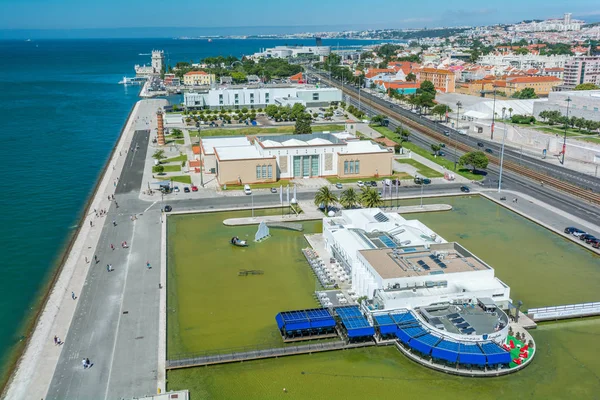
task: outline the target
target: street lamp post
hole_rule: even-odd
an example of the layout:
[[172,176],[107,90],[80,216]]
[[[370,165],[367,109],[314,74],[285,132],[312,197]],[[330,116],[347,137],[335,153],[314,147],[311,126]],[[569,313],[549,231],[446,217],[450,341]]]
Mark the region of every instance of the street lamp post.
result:
[[569,116],[569,110],[570,102],[572,101],[569,96],[565,101],[567,102],[567,108],[566,119],[564,129],[564,136],[562,152],[562,157],[561,164],[563,164],[564,166],[566,147],[567,131]]
[[459,100],[456,104],[457,108],[456,125],[456,129],[454,135],[454,145],[455,143],[454,152],[454,169],[456,172],[457,166],[457,140],[458,142],[456,135],[458,131],[459,127],[459,115],[460,109],[462,106],[462,104]]
[[421,181],[421,195],[420,204],[420,208],[423,208],[423,190],[424,184],[422,180]]
[[502,143],[501,150],[501,155],[499,173],[498,191],[500,194],[501,190],[502,181],[503,167],[503,161],[505,145],[505,139],[507,134],[506,129],[506,122],[504,122],[504,130]]
[[203,164],[202,159],[201,142],[200,129],[201,129],[199,126],[198,131],[199,148],[200,166],[200,173],[201,183],[201,187],[204,187],[203,176]]
[[494,93],[493,100],[493,111],[491,129],[491,135],[490,140],[494,140],[493,139],[495,124],[495,112],[496,94],[496,86],[494,83],[493,88],[493,95]]

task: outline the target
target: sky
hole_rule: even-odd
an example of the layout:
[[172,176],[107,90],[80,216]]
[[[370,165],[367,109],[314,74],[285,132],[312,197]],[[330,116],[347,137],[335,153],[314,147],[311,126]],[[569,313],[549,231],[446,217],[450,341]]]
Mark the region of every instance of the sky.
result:
[[[305,0],[298,2],[279,0],[238,0],[216,1],[190,0],[169,1],[149,0],[0,0],[0,30],[4,32],[0,37],[17,36],[30,32],[43,36],[45,30],[56,30],[45,34],[52,35],[87,35],[130,36],[147,37],[152,34],[156,37],[182,36],[181,32],[192,32],[196,30],[201,34],[227,35],[220,28],[236,27],[234,34],[251,34],[353,29],[414,28],[445,26],[476,25],[517,22],[524,19],[542,19],[561,16],[565,12],[571,12],[574,16],[593,22],[600,20],[600,0],[578,0],[567,5],[564,0],[506,0],[502,2],[483,2],[479,0],[463,0],[459,2],[450,2],[446,0],[403,1],[395,0],[379,0],[373,3],[363,0]],[[153,30],[141,28],[163,28]]]

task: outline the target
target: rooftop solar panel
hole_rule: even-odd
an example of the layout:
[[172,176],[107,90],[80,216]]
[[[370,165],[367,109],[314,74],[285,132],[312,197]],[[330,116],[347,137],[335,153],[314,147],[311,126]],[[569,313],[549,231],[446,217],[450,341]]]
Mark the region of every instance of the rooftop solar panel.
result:
[[374,318],[378,326],[379,325],[395,325],[395,321],[388,315],[375,315]]
[[358,307],[354,306],[349,306],[351,307],[341,307],[336,309],[337,314],[341,317],[343,318],[356,317],[361,317],[363,316],[361,312]]
[[444,269],[448,267],[447,266],[445,263],[441,262],[438,264],[440,268]]
[[389,218],[382,213],[380,212],[376,214],[375,213],[374,217],[376,221],[381,222],[388,222],[389,220]]
[[367,320],[363,318],[359,318],[349,319],[342,318],[342,322],[347,329],[354,329],[366,327],[369,327],[370,325]]

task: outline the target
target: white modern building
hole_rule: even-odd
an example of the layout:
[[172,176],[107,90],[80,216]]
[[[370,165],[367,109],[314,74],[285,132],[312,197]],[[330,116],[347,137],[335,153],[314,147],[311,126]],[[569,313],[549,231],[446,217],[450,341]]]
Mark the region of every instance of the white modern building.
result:
[[295,103],[300,103],[309,107],[323,106],[328,105],[332,102],[342,102],[342,92],[336,88],[322,88],[310,85],[249,85],[245,86],[237,85],[184,93],[184,105],[189,108],[208,108],[212,109],[229,108],[263,108],[270,104],[281,105],[291,105]]
[[558,31],[562,32],[567,31],[579,31],[585,22],[581,20],[572,19],[572,13],[565,13],[563,18],[551,19],[539,22],[535,21],[514,25],[508,29],[517,32],[535,32]]
[[512,54],[493,54],[483,55],[478,58],[477,63],[484,66],[503,67],[501,68],[512,67],[523,70],[530,69],[563,68],[564,68],[567,62],[574,57],[570,55],[543,55],[527,54],[523,55],[510,53]]
[[273,48],[262,49],[262,51],[255,53],[250,57],[254,59],[269,58],[292,58],[304,56],[328,56],[331,52],[331,46],[277,46]]
[[435,304],[471,303],[478,298],[491,298],[497,303],[506,305],[510,300],[510,288],[496,277],[493,268],[457,243],[449,243],[419,221],[405,219],[397,213],[388,213],[378,209],[359,209],[355,210],[343,210],[340,217],[323,218],[323,234],[327,250],[351,274],[353,291],[359,296],[365,296],[375,309],[381,310],[423,307]]
[[534,116],[538,117],[540,112],[545,111],[558,111],[563,115],[567,115],[567,105],[569,108],[569,117],[576,117],[596,121],[600,121],[600,90],[592,90],[584,91],[569,91],[551,92],[548,97],[547,101],[534,101],[533,108],[533,112]]

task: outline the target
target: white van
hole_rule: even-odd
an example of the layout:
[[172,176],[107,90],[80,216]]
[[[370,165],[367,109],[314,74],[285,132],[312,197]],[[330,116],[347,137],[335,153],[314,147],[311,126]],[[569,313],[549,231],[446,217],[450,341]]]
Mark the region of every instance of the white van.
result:
[[245,186],[244,184],[244,193],[247,195],[251,195],[252,193],[250,186],[251,185],[246,184]]

